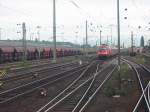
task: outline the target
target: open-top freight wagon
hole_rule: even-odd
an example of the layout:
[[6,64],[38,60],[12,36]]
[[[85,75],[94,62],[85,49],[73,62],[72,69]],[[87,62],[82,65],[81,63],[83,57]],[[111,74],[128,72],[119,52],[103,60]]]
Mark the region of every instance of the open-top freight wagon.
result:
[[[0,50],[0,63],[9,62],[15,61],[19,61],[23,59],[23,48],[21,47],[1,47]],[[41,59],[52,58],[53,56],[53,49],[49,47],[39,47],[41,48],[33,47],[28,47],[26,51],[26,56],[27,60],[32,60]],[[79,50],[67,48],[57,48],[56,51],[57,57],[63,57],[67,56],[80,55],[81,53],[81,51]]]

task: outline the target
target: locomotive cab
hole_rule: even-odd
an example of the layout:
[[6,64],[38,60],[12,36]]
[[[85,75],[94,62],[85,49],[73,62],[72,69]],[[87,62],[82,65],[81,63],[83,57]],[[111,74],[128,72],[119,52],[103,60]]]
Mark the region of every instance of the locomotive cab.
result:
[[111,48],[109,46],[105,45],[102,45],[97,48],[97,52],[99,59],[104,59],[109,57],[111,53]]

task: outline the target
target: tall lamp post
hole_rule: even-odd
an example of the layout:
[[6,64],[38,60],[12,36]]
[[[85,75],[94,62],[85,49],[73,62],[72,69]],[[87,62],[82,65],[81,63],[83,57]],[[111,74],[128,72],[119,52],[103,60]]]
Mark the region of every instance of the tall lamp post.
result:
[[100,46],[101,44],[101,40],[102,34],[101,36],[102,32],[100,29]]
[[110,31],[111,34],[111,47],[112,45],[112,26],[114,25],[110,25],[111,29],[110,28],[111,32]]
[[[37,26],[36,29],[37,27],[37,31],[38,39],[37,39],[40,43],[40,30],[41,26]],[[41,50],[40,45],[38,49],[39,53],[39,60],[41,57]]]
[[17,31],[17,34],[22,34],[22,44],[23,54],[23,58],[21,59],[26,60],[27,59],[26,54],[27,56],[27,47],[26,34],[26,25],[24,21],[22,24],[17,24],[17,26],[21,26],[22,27],[22,31]]
[[2,28],[0,28],[0,40],[2,40],[1,36]]
[[38,26],[36,27],[37,29],[38,40],[40,43],[40,30],[41,26]]
[[119,0],[117,0],[117,24],[118,28],[117,26],[118,36],[118,65],[120,68],[120,13]]
[[23,42],[23,47],[24,57],[23,57],[25,61],[27,57],[26,58],[27,53],[27,49],[26,36],[26,26],[24,21],[22,24],[22,30],[23,40],[22,38]]
[[86,57],[88,54],[88,49],[87,51],[88,45],[88,23],[86,19]]
[[120,53],[120,13],[119,9],[120,11],[119,4],[119,0],[117,0],[117,24],[118,28],[117,26],[118,36],[118,64],[119,68],[118,71],[119,69],[118,74],[118,78],[119,76],[118,82],[119,84],[118,89],[121,89],[121,79],[120,74],[121,76],[121,71],[120,66],[121,68],[121,62],[120,64],[121,59],[119,58],[121,58]]
[[56,2],[57,1],[53,0],[53,42],[54,46],[53,51],[53,61],[56,62],[56,57],[57,59],[56,54]]

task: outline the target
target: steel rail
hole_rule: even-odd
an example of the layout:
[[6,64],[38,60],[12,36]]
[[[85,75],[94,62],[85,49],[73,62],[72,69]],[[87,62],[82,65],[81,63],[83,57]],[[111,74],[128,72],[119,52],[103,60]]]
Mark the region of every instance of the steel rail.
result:
[[[0,93],[0,97],[1,96],[5,95],[4,96],[7,94],[11,94],[11,92],[16,91],[20,89],[22,89],[26,87],[30,87],[35,83],[38,85],[35,85],[35,88],[31,88],[31,89],[21,93],[14,95],[16,96],[12,96],[9,98],[5,99],[1,101],[0,100],[0,104],[7,103],[5,102],[11,101],[11,100],[23,95],[31,92],[36,90],[37,89],[47,85],[51,83],[57,82],[55,81],[68,77],[66,76],[70,76],[76,73],[85,69],[85,67],[83,66],[79,68],[79,67],[74,68],[74,69],[68,70],[64,72],[59,73],[52,77],[49,77],[41,79],[37,81],[32,82],[18,87],[11,89],[5,91]],[[67,75],[63,75],[62,77],[58,77],[59,75],[67,73],[67,72],[71,72],[73,70],[77,70],[75,72],[73,72]],[[47,80],[49,81],[45,82],[44,79],[50,79],[55,78],[56,76],[56,79],[51,80],[53,81]],[[38,82],[43,81],[44,81],[43,84]],[[79,69],[80,70],[78,70],[75,69]]]
[[56,79],[51,82],[48,82],[39,86],[36,87],[30,90],[28,90],[24,92],[9,98],[5,100],[0,102],[0,104],[2,104],[17,98],[24,95],[32,92],[47,85],[52,84],[60,80],[71,76],[75,74],[73,73],[76,73],[81,71],[84,69],[80,69],[82,70],[79,70],[67,75]]
[[93,79],[86,91],[80,100],[72,111],[73,112],[77,111],[76,110],[83,100],[91,88],[95,80],[96,76],[95,74],[93,78]]
[[6,93],[6,92],[10,92],[10,91],[18,89],[22,87],[23,87],[34,84],[34,83],[42,81],[49,78],[53,78],[62,74],[67,73],[65,72],[70,72],[71,71],[79,68],[82,67],[86,66],[87,65],[82,65],[84,66],[75,67],[69,70],[64,71],[60,73],[58,73],[52,76],[48,76],[43,78],[29,83],[19,86],[16,87],[2,92],[0,92],[0,95]]
[[96,71],[97,72],[93,75],[93,79],[88,88],[81,99],[80,100],[75,107],[72,112],[75,112],[78,107],[81,103],[82,101],[85,97],[92,86],[94,82],[97,75],[98,74],[103,71],[101,69],[98,73],[98,69],[100,64],[98,64]]
[[136,112],[137,109],[145,93],[147,89],[148,87],[149,89],[149,85],[150,83],[149,81],[148,85],[147,85],[142,93],[142,94],[137,103],[132,112]]
[[[130,60],[130,61],[135,63],[140,66],[148,72],[150,73],[150,69],[144,65],[134,61],[135,60]],[[125,59],[127,58],[122,58]]]
[[86,72],[95,62],[94,61],[89,65],[88,65],[86,69],[82,72],[80,76],[75,80],[67,87],[55,97],[53,99],[43,106],[38,110],[35,112],[40,112],[47,108],[47,106],[48,106],[53,103],[53,102],[57,100],[57,98],[58,98],[70,88],[81,78],[83,77]]
[[91,86],[95,83],[93,82],[97,79],[95,78],[106,69],[110,66],[107,66],[105,67],[99,71],[97,71],[94,75],[93,81],[91,83],[89,87],[84,94],[80,100],[76,105],[72,111],[73,112],[75,112],[79,107],[84,99],[91,88]]
[[143,95],[144,95],[144,99],[146,103],[148,109],[150,112],[150,106],[147,99],[145,94],[144,91],[144,88],[141,80],[140,75],[138,71],[133,64],[130,63],[133,63],[140,66],[141,67],[139,64],[133,62],[126,59],[122,58],[123,60],[131,65],[134,71],[135,71],[139,81],[139,83],[143,94],[144,93]]
[[66,66],[71,65],[76,63],[78,62],[70,62],[72,63],[68,63],[54,66],[50,67],[45,67],[41,69],[38,69],[34,71],[30,71],[26,73],[23,73],[18,75],[12,76],[1,78],[0,77],[0,81],[4,81],[2,82],[13,80],[22,79],[20,78],[25,78],[33,76],[33,73],[42,72],[46,72],[46,70],[55,69],[57,68]]
[[146,70],[146,71],[150,73],[150,69],[145,66],[141,64],[138,64]]
[[79,112],[83,112],[84,110],[95,96],[100,89],[101,89],[104,84],[110,77],[117,67],[118,66],[115,66],[112,71],[107,74],[106,77],[96,90],[92,95],[93,96],[90,96],[88,100],[85,104],[79,111]]
[[92,75],[91,77],[77,87],[73,90],[60,100],[50,107],[43,112],[48,112],[48,111],[53,109],[54,107],[60,103],[69,96],[76,92],[78,90],[86,84],[91,81],[92,81],[93,77]]
[[[48,112],[48,111],[53,109],[54,108],[59,104],[63,102],[61,101],[63,101],[67,98],[75,93],[79,88],[77,88],[81,86],[78,86],[78,87],[72,90],[71,92],[67,93],[67,95],[62,98],[54,104],[46,109],[44,112]],[[92,80],[90,84],[89,83],[89,87],[85,87],[88,89],[86,90],[85,91],[83,94],[83,98],[82,96],[81,99],[85,99],[84,98],[85,95],[86,97],[87,93],[93,84],[94,81],[97,75],[109,66],[107,64],[107,66],[98,72],[94,73],[93,76],[90,77],[90,80]],[[97,67],[96,72],[98,70],[98,66],[100,65],[97,65]],[[82,100],[78,101],[81,102],[81,101]],[[86,80],[85,82],[87,83]]]
[[[37,59],[39,60],[28,60],[26,61],[32,65],[31,67],[37,66],[34,64],[40,63],[45,64],[49,64],[46,62],[52,62],[52,59],[39,59],[41,60]],[[3,66],[7,65],[8,64],[9,64],[10,67],[13,67],[12,70],[12,71],[15,70],[24,69],[24,67],[16,68],[14,68],[15,67],[22,63],[21,61],[16,62],[14,61],[15,62],[10,63],[12,62],[9,63],[8,61],[8,63],[4,63],[0,64],[0,69],[3,69]],[[64,57],[60,58],[58,59],[64,59],[62,58]],[[71,56],[66,56],[69,57],[73,57]],[[80,56],[80,55],[79,54],[79,56]]]

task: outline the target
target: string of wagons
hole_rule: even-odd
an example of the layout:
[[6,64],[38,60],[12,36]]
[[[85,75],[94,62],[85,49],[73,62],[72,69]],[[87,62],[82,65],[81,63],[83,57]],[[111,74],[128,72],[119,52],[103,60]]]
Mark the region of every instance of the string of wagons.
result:
[[[22,60],[23,54],[23,48],[21,47],[1,47],[0,50],[0,63],[9,62],[15,61],[19,61]],[[53,48],[48,47],[38,48],[32,47],[28,47],[27,50],[26,54],[27,58],[27,60],[32,60],[41,59],[52,58],[53,56]],[[57,57],[62,57],[69,56],[80,55],[81,53],[81,51],[76,49],[66,48],[57,48],[56,51]]]

